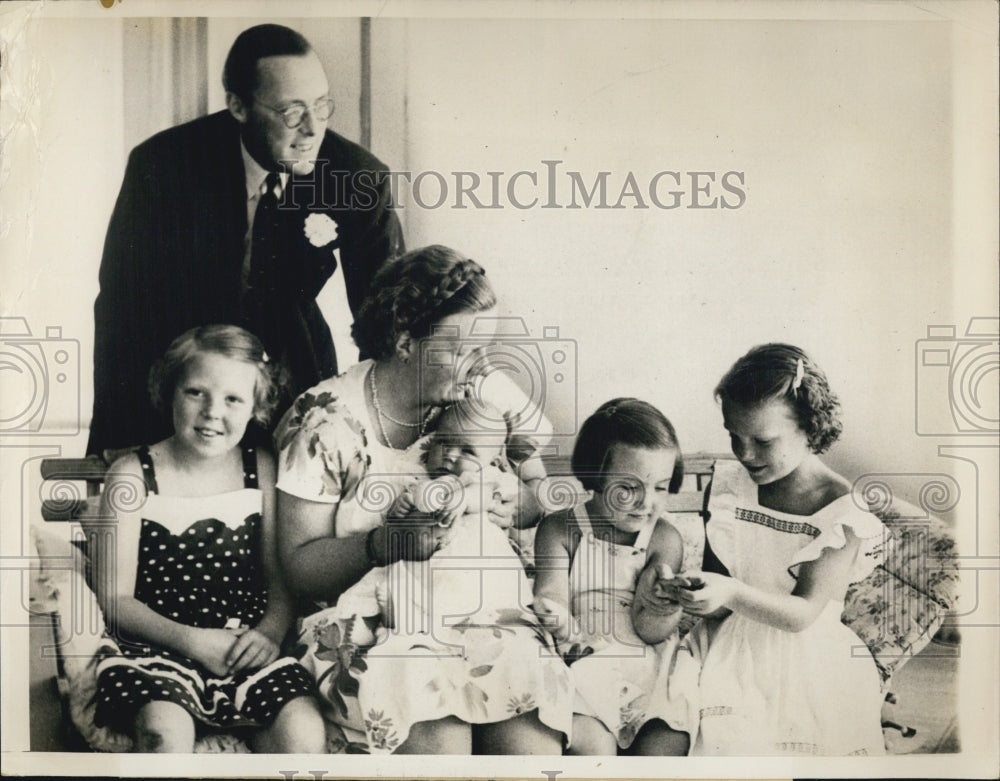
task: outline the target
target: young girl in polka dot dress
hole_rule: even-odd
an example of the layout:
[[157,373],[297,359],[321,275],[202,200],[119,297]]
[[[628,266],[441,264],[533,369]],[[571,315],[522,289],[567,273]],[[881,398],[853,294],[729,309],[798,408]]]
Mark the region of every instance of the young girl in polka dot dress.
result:
[[96,723],[133,735],[136,752],[192,752],[197,728],[254,727],[253,749],[268,752],[318,753],[324,751],[325,733],[309,673],[290,657],[279,658],[279,646],[292,620],[292,604],[277,572],[274,527],[274,464],[270,454],[240,444],[251,418],[264,423],[277,393],[273,373],[258,339],[239,327],[217,325],[192,329],[176,339],[150,375],[150,390],[156,405],[173,413],[174,435],[115,461],[107,474],[101,516],[117,518],[115,561],[99,561],[98,593],[106,618],[121,640],[121,654],[104,659],[98,667]]

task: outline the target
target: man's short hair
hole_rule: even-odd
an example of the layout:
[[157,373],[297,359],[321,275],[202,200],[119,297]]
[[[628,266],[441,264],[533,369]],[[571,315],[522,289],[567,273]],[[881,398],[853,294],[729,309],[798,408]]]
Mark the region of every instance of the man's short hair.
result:
[[227,56],[224,66],[222,79],[225,90],[236,95],[245,103],[252,103],[253,94],[257,86],[257,63],[260,59],[273,56],[303,56],[313,51],[308,41],[298,32],[282,25],[270,24],[262,24],[250,28],[242,32],[235,40]]

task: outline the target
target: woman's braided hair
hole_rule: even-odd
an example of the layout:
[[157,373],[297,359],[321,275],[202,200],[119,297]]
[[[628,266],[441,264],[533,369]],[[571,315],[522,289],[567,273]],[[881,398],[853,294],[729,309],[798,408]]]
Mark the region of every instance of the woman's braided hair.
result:
[[476,262],[445,246],[433,245],[411,252],[386,263],[374,277],[370,292],[361,306],[352,328],[352,336],[363,354],[376,359],[392,356],[399,335],[406,331],[414,340],[429,336],[433,327],[445,317],[462,312],[482,312],[496,305],[496,296],[486,277],[483,268]]

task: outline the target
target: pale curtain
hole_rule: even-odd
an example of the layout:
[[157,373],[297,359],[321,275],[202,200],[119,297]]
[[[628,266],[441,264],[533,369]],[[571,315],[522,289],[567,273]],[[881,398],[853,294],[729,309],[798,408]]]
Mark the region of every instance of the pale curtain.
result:
[[125,71],[124,76],[125,149],[129,150],[154,133],[207,113],[209,80],[207,70],[207,20],[203,18],[131,18],[126,21],[123,35]]

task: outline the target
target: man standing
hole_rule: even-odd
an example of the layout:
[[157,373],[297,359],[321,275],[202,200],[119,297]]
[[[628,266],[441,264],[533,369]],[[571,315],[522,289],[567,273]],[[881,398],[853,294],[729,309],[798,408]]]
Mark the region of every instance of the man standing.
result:
[[[100,272],[100,292],[95,303],[94,407],[87,453],[157,441],[171,432],[171,422],[154,412],[147,393],[148,369],[175,337],[194,326],[228,322],[242,325],[262,339],[271,359],[284,367],[291,381],[278,413],[300,392],[338,371],[332,335],[315,298],[340,267],[339,285],[352,313],[360,306],[375,271],[385,260],[403,251],[401,228],[392,207],[388,169],[367,151],[325,127],[334,107],[323,65],[305,38],[289,28],[267,24],[245,30],[232,45],[223,73],[228,109],[158,133],[132,151],[106,237]],[[343,355],[357,348],[339,343]]]

